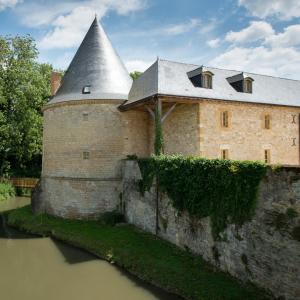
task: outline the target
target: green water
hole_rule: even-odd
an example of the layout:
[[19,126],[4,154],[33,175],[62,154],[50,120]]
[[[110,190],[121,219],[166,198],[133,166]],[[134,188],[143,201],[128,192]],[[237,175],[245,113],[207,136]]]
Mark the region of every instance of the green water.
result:
[[[12,229],[7,226],[3,217],[0,218],[0,283],[1,299],[10,300],[115,300],[150,300],[159,299],[164,300],[179,299],[174,296],[170,295],[159,289],[154,288],[133,278],[119,269],[85,252],[48,238],[39,238],[25,235]],[[27,198],[16,198],[5,202],[0,202],[0,211],[4,211],[29,204],[30,200]]]

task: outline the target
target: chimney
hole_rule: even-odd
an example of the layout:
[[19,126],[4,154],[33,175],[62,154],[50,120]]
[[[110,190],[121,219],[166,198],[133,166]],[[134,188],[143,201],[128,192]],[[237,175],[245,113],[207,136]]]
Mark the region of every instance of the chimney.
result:
[[61,84],[61,81],[62,77],[60,73],[56,72],[52,72],[51,77],[51,96],[54,96],[56,93]]

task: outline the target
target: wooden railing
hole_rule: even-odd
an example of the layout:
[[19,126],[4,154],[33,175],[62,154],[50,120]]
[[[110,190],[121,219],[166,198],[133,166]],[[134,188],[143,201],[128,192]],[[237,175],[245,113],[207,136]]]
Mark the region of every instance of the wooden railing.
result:
[[26,188],[34,188],[38,182],[40,180],[37,178],[11,178],[8,180],[13,186],[17,187]]

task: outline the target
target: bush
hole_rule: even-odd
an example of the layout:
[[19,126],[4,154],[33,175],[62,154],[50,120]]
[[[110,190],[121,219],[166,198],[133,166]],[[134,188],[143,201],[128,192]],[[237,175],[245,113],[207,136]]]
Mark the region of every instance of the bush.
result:
[[15,196],[15,188],[9,183],[0,183],[0,201],[3,201]]
[[102,215],[99,220],[100,223],[106,225],[114,226],[119,223],[123,223],[125,222],[125,218],[123,214],[122,214],[117,211],[112,211],[114,212],[107,212]]
[[213,233],[216,238],[219,233],[225,229],[228,224],[237,224],[241,225],[245,222],[251,219],[255,211],[257,195],[260,182],[266,172],[267,167],[264,163],[249,161],[236,161],[224,160],[177,156],[155,156],[148,158],[142,158],[138,160],[143,179],[140,183],[141,193],[150,189],[154,177],[157,176],[159,183],[159,187],[162,192],[166,192],[171,199],[174,207],[180,211],[187,211],[190,215],[201,218],[210,216],[212,224]]

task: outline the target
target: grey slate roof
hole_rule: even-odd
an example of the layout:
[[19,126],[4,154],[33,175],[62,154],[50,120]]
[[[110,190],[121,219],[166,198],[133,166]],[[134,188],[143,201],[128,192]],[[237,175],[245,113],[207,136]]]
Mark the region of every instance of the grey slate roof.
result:
[[[96,99],[114,99],[127,100],[129,91],[133,82],[126,69],[107,36],[102,27],[95,18],[93,22],[73,59],[63,79],[62,84],[57,93],[48,104],[60,102],[75,100]],[[90,86],[91,94],[82,94],[83,86]]]
[[230,84],[226,78],[241,74],[241,71],[236,71],[220,69],[216,68],[204,67],[206,71],[210,71],[214,74],[213,79],[213,89],[198,88],[194,86],[188,77],[187,73],[192,71],[202,66],[168,61],[159,59],[138,79],[134,81],[130,91],[128,100],[123,106],[133,103],[137,101],[157,94],[181,96],[186,97],[236,101],[291,106],[296,106],[300,107],[300,81],[280,78],[269,76],[250,73],[245,73],[254,80],[253,85],[253,93],[245,93],[237,92]]

